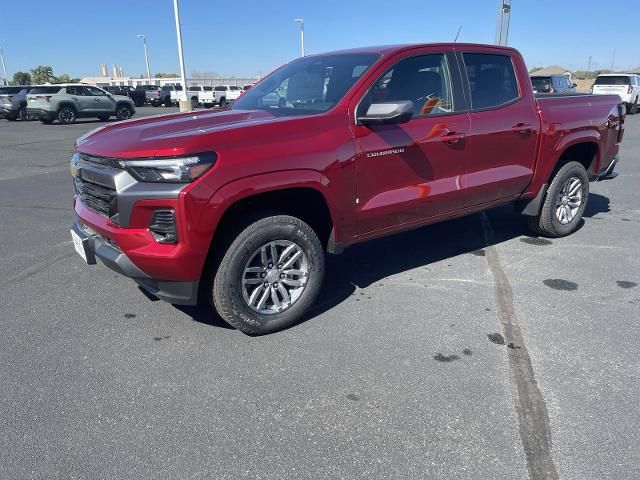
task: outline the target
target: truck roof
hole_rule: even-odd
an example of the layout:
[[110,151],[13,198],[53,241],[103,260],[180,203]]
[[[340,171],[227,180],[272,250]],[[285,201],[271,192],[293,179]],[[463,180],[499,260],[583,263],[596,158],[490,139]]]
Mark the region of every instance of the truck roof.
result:
[[606,74],[601,74],[597,75],[600,77],[617,76],[638,76],[638,74],[634,73],[610,73]]
[[[515,52],[516,50],[511,47],[499,46],[487,44],[443,42],[445,43],[427,43],[405,44],[398,44],[362,47],[326,52],[316,55],[336,54],[370,53],[385,54],[394,54],[405,50],[426,47],[440,47],[446,49],[450,49],[457,48],[457,49],[474,47],[491,48],[498,50]],[[316,56],[315,54],[308,56]]]

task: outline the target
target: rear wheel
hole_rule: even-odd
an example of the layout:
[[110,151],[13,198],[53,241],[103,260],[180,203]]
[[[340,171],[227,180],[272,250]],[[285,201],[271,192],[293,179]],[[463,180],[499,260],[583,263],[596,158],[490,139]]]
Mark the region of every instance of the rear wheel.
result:
[[198,98],[196,97],[192,97],[191,100],[191,105],[194,110],[198,105]]
[[589,181],[587,173],[583,165],[577,162],[569,162],[558,171],[547,191],[545,200],[538,216],[530,218],[530,226],[536,233],[550,237],[561,237],[573,233],[579,225],[586,207],[589,194]]
[[225,97],[222,97],[219,102],[219,106],[222,107],[226,106],[227,105],[227,101]]
[[230,244],[213,277],[212,303],[223,319],[236,328],[248,334],[267,334],[290,326],[302,317],[316,299],[321,287],[324,274],[324,256],[319,238],[310,226],[296,217],[279,215],[265,216],[247,224]]
[[69,106],[64,106],[59,109],[58,114],[58,121],[62,124],[72,124],[76,122],[77,116],[75,109]]
[[628,114],[633,115],[637,113],[638,107],[638,99],[637,97],[634,101],[634,103],[629,106],[628,107]]
[[116,116],[118,120],[125,120],[131,118],[132,114],[132,112],[131,108],[127,105],[119,105],[116,110]]

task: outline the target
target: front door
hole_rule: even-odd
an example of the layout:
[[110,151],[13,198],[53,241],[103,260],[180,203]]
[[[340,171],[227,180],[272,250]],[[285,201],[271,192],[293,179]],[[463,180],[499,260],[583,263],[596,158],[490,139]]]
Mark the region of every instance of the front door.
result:
[[90,86],[85,87],[87,92],[88,96],[92,105],[92,111],[97,114],[104,113],[109,113],[113,114],[115,111],[115,101],[102,90],[98,88]]
[[463,103],[462,95],[451,86],[460,84],[455,77],[453,81],[450,64],[454,58],[432,48],[424,48],[391,60],[387,70],[379,76],[361,99],[356,111],[357,117],[364,115],[371,104],[387,101],[410,100],[413,104],[413,117],[408,123],[389,125],[354,125],[357,153],[357,201],[358,237],[366,237],[409,227],[462,207],[464,202],[466,165],[466,135],[470,129],[467,113],[457,113]]

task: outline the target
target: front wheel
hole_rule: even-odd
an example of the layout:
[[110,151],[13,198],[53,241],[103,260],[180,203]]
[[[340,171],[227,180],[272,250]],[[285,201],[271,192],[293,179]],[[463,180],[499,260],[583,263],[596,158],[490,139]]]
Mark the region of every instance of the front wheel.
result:
[[638,105],[638,98],[636,98],[632,104],[627,104],[627,112],[629,115],[633,115],[637,113]]
[[578,228],[587,204],[589,193],[589,179],[584,166],[577,162],[569,162],[560,169],[553,179],[547,191],[544,203],[538,216],[530,218],[530,226],[536,233],[550,237],[561,237],[571,234]]
[[235,238],[226,251],[213,279],[212,304],[224,320],[236,328],[248,334],[266,334],[289,327],[301,318],[314,302],[320,290],[324,274],[324,257],[320,240],[312,228],[300,219],[284,215],[263,217],[249,224]]
[[117,119],[121,121],[124,120],[131,118],[132,114],[132,111],[130,107],[126,105],[121,105],[117,107],[116,114]]
[[58,121],[62,124],[71,124],[75,123],[77,116],[76,112],[73,108],[68,106],[63,106],[58,112]]

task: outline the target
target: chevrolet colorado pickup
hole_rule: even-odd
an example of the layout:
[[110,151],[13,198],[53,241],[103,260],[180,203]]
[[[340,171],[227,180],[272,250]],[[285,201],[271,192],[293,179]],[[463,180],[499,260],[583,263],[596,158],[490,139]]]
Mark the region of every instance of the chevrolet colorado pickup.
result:
[[589,198],[589,182],[612,175],[624,131],[624,112],[618,96],[571,95],[535,97],[523,58],[512,48],[455,43],[364,48],[304,57],[282,66],[246,92],[227,110],[172,114],[111,124],[80,137],[70,165],[75,187],[72,239],[79,254],[91,265],[98,260],[136,282],[153,295],[178,305],[206,301],[230,324],[249,334],[263,334],[290,326],[306,313],[320,292],[324,273],[324,252],[339,254],[347,245],[514,202],[537,234],[559,238],[577,229]]

